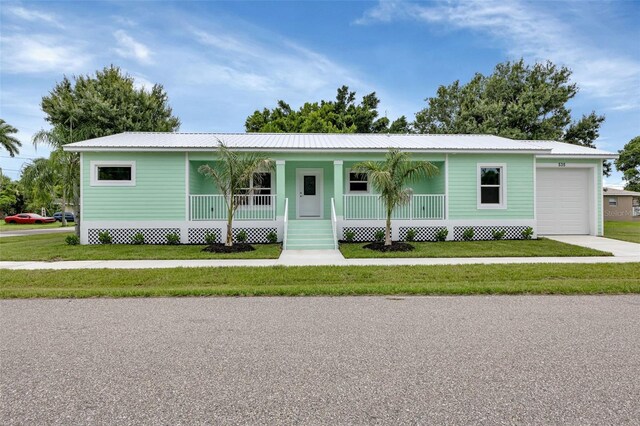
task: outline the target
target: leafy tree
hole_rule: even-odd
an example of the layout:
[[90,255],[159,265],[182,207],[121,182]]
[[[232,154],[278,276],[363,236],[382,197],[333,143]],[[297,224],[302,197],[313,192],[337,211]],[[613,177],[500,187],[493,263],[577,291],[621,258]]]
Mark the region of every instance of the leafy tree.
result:
[[274,161],[259,153],[236,153],[220,142],[218,152],[218,158],[213,167],[207,164],[199,167],[199,172],[211,178],[224,197],[227,208],[227,230],[225,246],[233,246],[233,235],[232,231],[234,215],[239,206],[245,201],[247,195],[253,195],[254,188],[250,188],[250,181],[253,177],[254,187],[261,186],[262,172],[267,172],[273,169]]
[[11,180],[8,176],[0,175],[0,215],[5,216],[19,213],[23,211],[24,204],[24,200],[19,183]]
[[34,160],[23,168],[20,180],[26,199],[26,206],[28,210],[38,212],[42,207],[49,212],[54,210],[55,202],[61,182],[60,164],[48,158],[39,158]]
[[274,109],[265,108],[261,111],[257,110],[245,120],[245,128],[247,132],[330,133],[385,133],[394,130],[404,131],[407,127],[406,118],[402,117],[391,124],[387,117],[378,118],[377,109],[380,101],[374,92],[365,95],[360,103],[356,105],[356,93],[349,91],[348,86],[343,86],[338,89],[335,101],[307,102],[297,111],[293,110],[290,105],[282,100],[278,101]]
[[79,235],[79,154],[62,152],[63,146],[69,143],[129,131],[149,131],[168,132],[178,130],[180,123],[179,119],[172,115],[172,110],[168,103],[168,96],[161,85],[156,84],[149,91],[135,88],[133,78],[121,72],[119,68],[112,65],[92,75],[78,76],[71,80],[65,76],[41,102],[41,106],[46,115],[46,120],[52,125],[51,129],[38,132],[34,137],[34,143],[45,143],[51,145],[59,154],[66,176],[63,183],[66,187],[65,194],[73,199],[76,221],[76,231]]
[[[565,67],[559,67],[550,62],[527,65],[522,59],[515,62],[506,62],[496,65],[493,73],[487,76],[477,73],[467,84],[462,84],[457,80],[448,86],[440,86],[435,97],[427,98],[427,107],[417,113],[413,126],[418,133],[471,134],[492,134],[520,140],[556,140],[584,146],[593,147],[604,118],[594,112],[572,121],[571,111],[566,104],[578,93],[578,85],[570,82],[571,70]],[[605,165],[605,174],[609,173],[610,167]]]
[[385,206],[386,218],[385,245],[391,245],[391,218],[393,211],[397,206],[406,205],[410,200],[412,189],[406,187],[407,184],[425,177],[431,177],[440,173],[437,167],[428,161],[410,161],[409,154],[392,148],[385,156],[385,160],[381,162],[367,161],[358,163],[351,168],[354,172],[367,174],[373,186],[380,194],[380,198]]
[[4,119],[0,119],[0,144],[9,154],[12,157],[19,153],[19,147],[21,147],[21,142],[16,138],[12,135],[18,132],[18,130],[12,126],[8,124]]
[[619,153],[619,157],[615,162],[616,168],[623,173],[624,179],[626,182],[625,189],[627,190],[640,192],[640,136],[636,136],[627,143]]

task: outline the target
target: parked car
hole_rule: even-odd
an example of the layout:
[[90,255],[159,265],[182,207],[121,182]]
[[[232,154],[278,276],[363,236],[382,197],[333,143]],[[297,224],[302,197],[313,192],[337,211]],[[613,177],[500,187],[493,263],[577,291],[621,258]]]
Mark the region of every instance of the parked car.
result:
[[[66,221],[69,222],[73,222],[75,221],[74,214],[70,212],[66,212],[65,215]],[[52,216],[54,217],[56,221],[62,221],[62,212],[57,212]]]
[[4,219],[6,223],[11,224],[38,224],[51,223],[56,221],[56,219],[52,217],[44,217],[40,215],[31,213],[22,213],[11,216],[8,216]]

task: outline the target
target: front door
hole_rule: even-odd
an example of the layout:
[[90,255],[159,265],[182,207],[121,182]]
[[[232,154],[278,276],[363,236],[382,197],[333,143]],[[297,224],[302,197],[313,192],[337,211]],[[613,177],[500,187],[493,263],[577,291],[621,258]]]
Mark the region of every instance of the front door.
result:
[[322,169],[297,169],[296,189],[297,191],[297,217],[301,219],[308,218],[322,218],[322,204],[323,195],[322,178],[323,176]]

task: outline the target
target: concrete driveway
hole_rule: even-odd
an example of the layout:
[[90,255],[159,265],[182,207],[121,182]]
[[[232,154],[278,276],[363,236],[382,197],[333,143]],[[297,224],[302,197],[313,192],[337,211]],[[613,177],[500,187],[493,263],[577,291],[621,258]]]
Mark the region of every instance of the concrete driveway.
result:
[[543,236],[546,238],[569,244],[576,245],[612,253],[615,257],[634,258],[640,258],[640,244],[624,241],[609,238],[584,235],[553,235],[551,236]]
[[12,424],[532,424],[638,424],[640,413],[640,296],[574,297],[492,297],[208,298],[160,299],[0,300],[0,424]]

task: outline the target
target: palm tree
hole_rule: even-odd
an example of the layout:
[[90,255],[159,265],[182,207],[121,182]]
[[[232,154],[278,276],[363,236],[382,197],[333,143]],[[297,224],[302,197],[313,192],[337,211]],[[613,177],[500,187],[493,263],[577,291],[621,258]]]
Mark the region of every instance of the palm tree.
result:
[[29,205],[29,209],[36,210],[43,208],[47,210],[51,210],[53,206],[57,190],[60,184],[60,165],[54,160],[46,158],[38,158],[23,167],[21,174],[20,183],[28,199]]
[[[245,200],[244,196],[253,194],[253,188],[261,185],[262,173],[267,172],[273,169],[274,163],[272,159],[258,153],[247,153],[239,154],[229,149],[223,142],[219,141],[218,160],[214,166],[202,165],[197,171],[210,177],[218,188],[220,193],[224,196],[227,209],[227,229],[225,246],[233,246],[233,236],[232,232],[233,220],[236,210]],[[250,182],[253,177],[254,186],[250,189]]]
[[367,174],[375,190],[379,192],[381,200],[385,206],[386,214],[385,246],[390,246],[392,242],[391,237],[391,219],[394,209],[398,206],[406,205],[411,200],[412,189],[404,186],[423,178],[433,177],[439,173],[438,167],[427,161],[410,161],[409,154],[390,147],[384,161],[379,162],[369,161],[358,163],[352,167],[353,172]]
[[13,157],[17,154],[19,154],[19,147],[22,145],[20,141],[12,135],[18,132],[18,130],[12,126],[7,123],[2,119],[0,119],[0,144],[4,149],[8,151],[10,156]]

